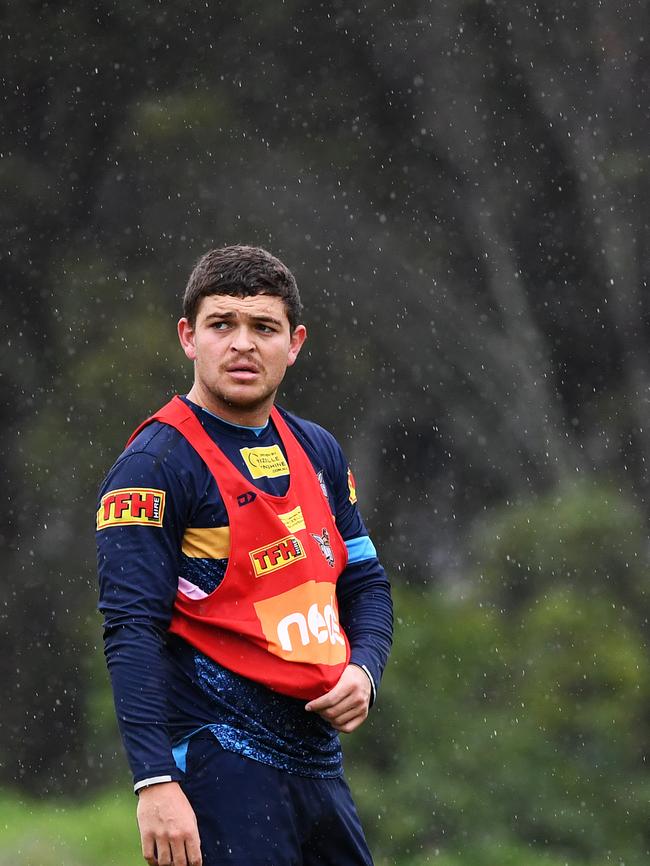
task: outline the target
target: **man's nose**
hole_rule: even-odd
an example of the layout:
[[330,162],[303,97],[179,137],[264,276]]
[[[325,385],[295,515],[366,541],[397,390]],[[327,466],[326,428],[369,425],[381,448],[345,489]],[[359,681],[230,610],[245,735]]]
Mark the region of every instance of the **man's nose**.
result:
[[245,352],[250,351],[255,348],[255,345],[253,337],[253,333],[248,327],[239,327],[234,330],[230,347],[239,352]]

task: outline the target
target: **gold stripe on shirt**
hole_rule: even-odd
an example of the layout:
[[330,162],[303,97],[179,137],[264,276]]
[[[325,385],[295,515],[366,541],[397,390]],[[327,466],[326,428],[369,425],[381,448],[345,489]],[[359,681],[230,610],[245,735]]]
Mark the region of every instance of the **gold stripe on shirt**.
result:
[[187,528],[184,535],[182,545],[182,551],[184,555],[193,558],[222,559],[230,557],[230,529],[228,525],[224,527],[200,528]]

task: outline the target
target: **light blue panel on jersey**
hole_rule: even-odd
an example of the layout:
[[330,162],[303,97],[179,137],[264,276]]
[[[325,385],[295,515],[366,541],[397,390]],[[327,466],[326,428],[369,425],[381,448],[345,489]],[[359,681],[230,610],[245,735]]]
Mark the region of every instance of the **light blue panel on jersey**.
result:
[[177,767],[182,772],[186,772],[186,761],[189,742],[189,736],[172,748],[172,754]]
[[348,540],[345,542],[348,552],[348,564],[352,564],[374,558],[377,556],[376,550],[371,540],[368,536],[363,536]]

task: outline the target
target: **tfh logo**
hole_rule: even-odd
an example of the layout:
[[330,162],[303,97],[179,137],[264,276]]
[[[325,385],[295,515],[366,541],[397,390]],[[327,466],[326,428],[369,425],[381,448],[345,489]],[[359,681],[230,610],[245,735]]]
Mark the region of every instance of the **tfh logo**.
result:
[[165,491],[145,488],[132,488],[111,491],[102,498],[97,515],[97,528],[101,529],[114,525],[143,524],[162,526],[165,503]]
[[306,558],[306,554],[300,541],[293,535],[289,535],[284,538],[249,553],[255,574],[259,577],[292,564],[297,561]]

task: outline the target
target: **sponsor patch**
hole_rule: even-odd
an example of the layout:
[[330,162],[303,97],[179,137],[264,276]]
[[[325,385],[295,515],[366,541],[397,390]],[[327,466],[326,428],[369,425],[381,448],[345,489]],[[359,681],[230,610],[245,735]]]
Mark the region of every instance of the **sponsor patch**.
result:
[[140,524],[152,526],[162,526],[165,506],[165,491],[147,488],[126,488],[111,491],[103,496],[97,514],[97,529],[101,530],[110,526]]
[[347,473],[347,479],[349,494],[349,500],[351,504],[355,504],[357,501],[356,486],[356,482],[353,474],[349,466],[348,468]]
[[249,552],[254,571],[257,577],[261,577],[306,558],[306,553],[299,539],[293,535],[289,535],[281,539],[265,546]]
[[278,516],[290,532],[294,532],[306,529],[303,513],[299,505],[291,511],[284,514],[279,514]]
[[267,641],[270,652],[288,661],[305,662],[314,664],[335,665],[344,662],[346,658],[345,642],[340,630],[334,583],[318,582],[312,580],[279,595],[255,603],[254,607]]
[[241,448],[240,452],[245,463],[252,477],[256,479],[264,477],[274,478],[280,476],[289,475],[289,468],[285,458],[279,446],[276,444],[272,446],[249,448]]

